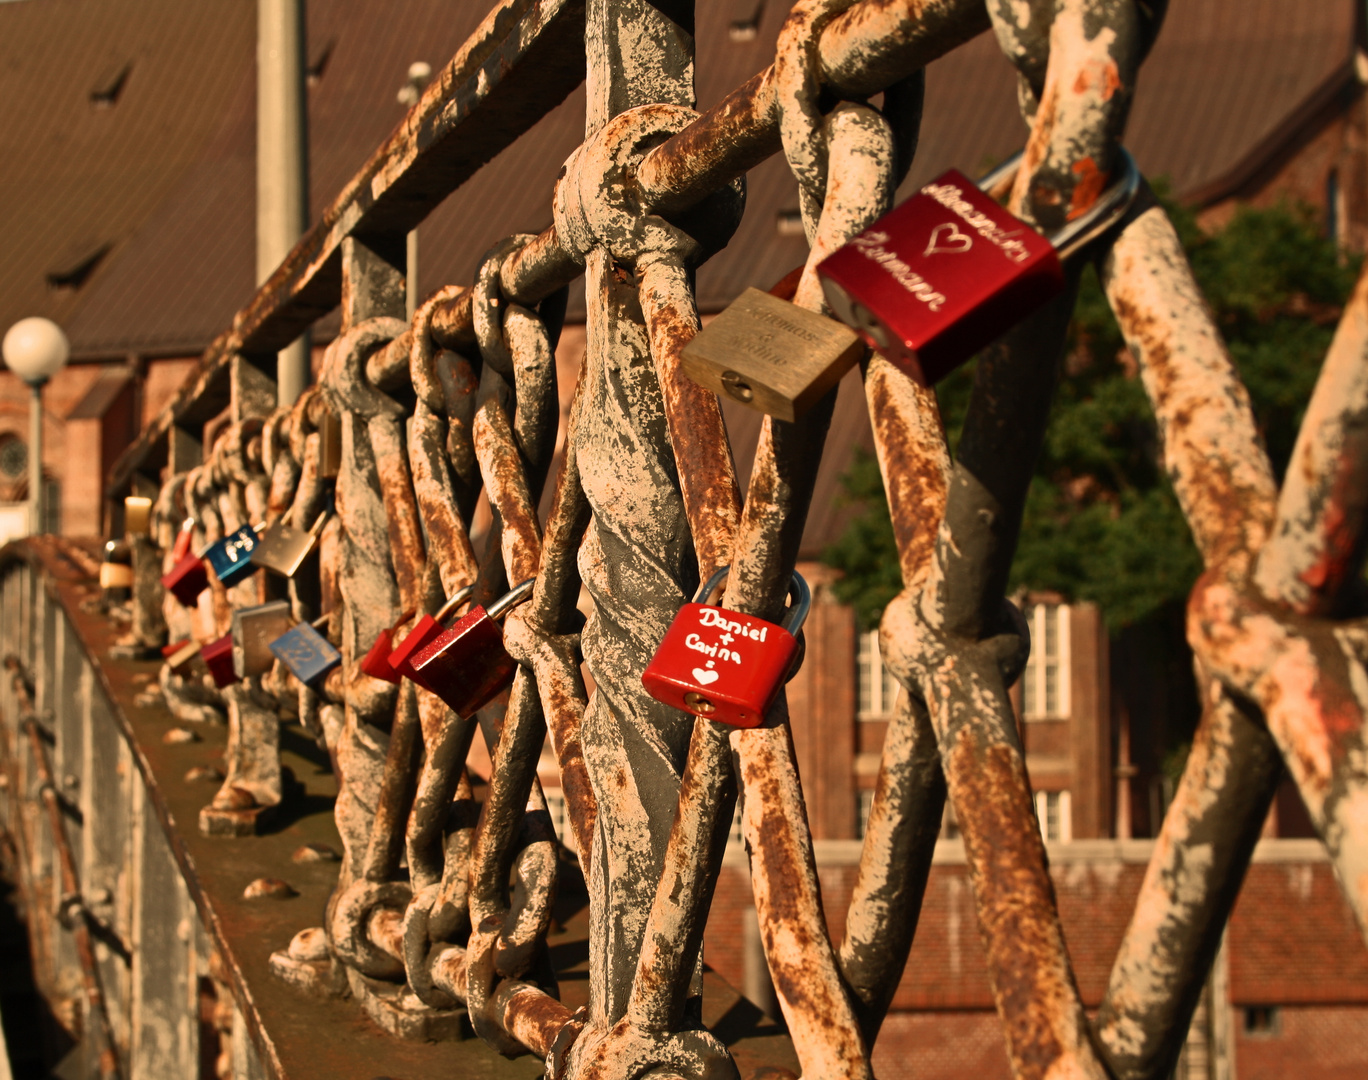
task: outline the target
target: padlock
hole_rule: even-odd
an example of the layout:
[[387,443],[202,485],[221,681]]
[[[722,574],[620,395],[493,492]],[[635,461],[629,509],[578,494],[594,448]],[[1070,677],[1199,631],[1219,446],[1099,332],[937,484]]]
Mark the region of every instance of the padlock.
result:
[[124,499],[124,507],[125,519],[124,526],[126,535],[145,535],[150,532],[152,499],[145,497],[129,496]]
[[412,665],[413,657],[442,633],[446,619],[462,604],[468,600],[474,590],[473,585],[461,589],[444,604],[435,615],[424,614],[397,647],[393,649],[386,659],[388,666],[397,676],[410,678],[421,686],[426,685],[415,675]]
[[234,672],[239,679],[265,674],[273,666],[274,656],[269,644],[289,630],[294,621],[289,601],[277,600],[265,604],[233,610],[230,635],[233,644],[232,657]]
[[161,651],[173,674],[182,675],[186,673],[195,657],[199,655],[200,648],[197,642],[188,639],[183,640],[163,646]]
[[364,674],[396,684],[400,684],[401,676],[389,665],[389,657],[394,651],[393,635],[398,628],[409,621],[415,613],[411,609],[402,614],[394,626],[384,629],[362,659],[360,667]]
[[341,663],[341,652],[318,631],[332,616],[325,615],[312,622],[300,622],[269,644],[270,651],[305,685],[316,688],[330,672]]
[[680,609],[641,679],[653,698],[696,715],[746,729],[760,725],[783,684],[796,668],[800,647],[796,636],[810,609],[810,590],[801,575],[794,572],[790,588],[790,604],[782,626],[706,603],[724,580],[729,569],[723,567],[702,587],[694,600]]
[[307,532],[286,523],[283,518],[278,520],[268,527],[251,553],[250,559],[252,563],[288,578],[292,578],[315,547],[330,513],[325,509]]
[[342,429],[341,420],[330,411],[325,411],[317,430],[320,435],[319,477],[326,479],[334,479],[339,475],[342,455]]
[[184,607],[194,607],[200,594],[208,587],[208,576],[203,560],[188,549],[179,559],[168,573],[161,578],[161,583]]
[[183,559],[185,555],[191,551],[195,522],[193,518],[187,517],[182,524],[172,549],[173,564]]
[[208,669],[216,686],[221,689],[238,682],[238,678],[234,670],[233,651],[233,639],[231,633],[203,645],[200,649],[200,655]]
[[755,288],[748,288],[684,347],[681,353],[683,370],[689,378],[720,395],[790,422],[805,414],[845,373],[865,350],[859,335],[842,324]]
[[[1047,238],[1014,216],[957,170],[944,173],[820,263],[817,270],[831,309],[888,359],[927,386],[935,383],[1065,288],[1062,261],[1105,232],[1127,212],[1142,184],[1131,155],[1120,149],[1121,175],[1088,211]],[[984,179],[983,186],[990,189],[1015,169],[1015,158]]]
[[443,632],[412,658],[413,679],[439,697],[459,716],[471,716],[511,683],[517,666],[504,647],[502,630],[498,622],[510,609],[530,596],[536,579],[526,579],[486,609],[478,604],[449,629]]
[[231,587],[246,579],[256,569],[251,560],[251,554],[260,542],[258,529],[249,525],[241,527],[210,546],[204,553],[204,557],[219,580],[226,587]]
[[127,545],[111,540],[105,543],[103,559],[100,566],[99,582],[101,587],[112,599],[125,600],[130,594],[135,579],[131,562],[131,553]]

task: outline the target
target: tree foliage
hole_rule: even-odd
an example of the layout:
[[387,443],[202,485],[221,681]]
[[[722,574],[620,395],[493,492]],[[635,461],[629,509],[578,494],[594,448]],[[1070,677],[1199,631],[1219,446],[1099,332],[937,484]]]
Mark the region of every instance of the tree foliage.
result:
[[[1056,591],[1072,599],[1097,601],[1113,631],[1144,619],[1167,606],[1184,601],[1202,565],[1163,467],[1154,419],[1133,357],[1125,347],[1092,268],[1085,273],[1046,440],[1029,494],[1012,575],[1012,587]],[[1303,414],[1341,310],[1357,276],[1359,259],[1345,257],[1321,231],[1311,207],[1287,205],[1240,209],[1223,229],[1206,234],[1188,209],[1163,199],[1249,393],[1258,428],[1279,480],[1286,467]],[[824,553],[824,562],[845,572],[836,593],[855,606],[862,625],[871,626],[900,587],[896,547],[876,462],[869,454],[858,454],[842,481],[852,515],[844,534]],[[970,364],[936,387],[953,454],[973,384]]]

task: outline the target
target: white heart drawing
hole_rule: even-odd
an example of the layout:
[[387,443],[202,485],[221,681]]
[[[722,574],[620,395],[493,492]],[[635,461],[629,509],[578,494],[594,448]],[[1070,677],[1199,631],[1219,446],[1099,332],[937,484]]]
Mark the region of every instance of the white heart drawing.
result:
[[[961,232],[953,222],[947,222],[936,226],[931,232],[928,244],[923,254],[927,256],[936,253],[960,253],[967,252],[972,247],[973,241],[969,235]],[[941,237],[943,233],[948,233],[948,237],[943,243]]]
[[698,668],[694,668],[691,673],[698,684],[706,686],[717,680],[720,676],[718,671]]

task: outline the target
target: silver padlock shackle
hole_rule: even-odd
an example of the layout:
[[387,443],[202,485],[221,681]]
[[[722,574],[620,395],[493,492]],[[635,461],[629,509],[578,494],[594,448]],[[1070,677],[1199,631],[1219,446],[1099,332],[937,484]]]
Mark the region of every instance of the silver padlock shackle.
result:
[[462,604],[471,598],[474,592],[473,583],[459,590],[443,604],[433,616],[435,622],[441,624]]
[[[807,617],[811,606],[811,595],[809,587],[802,575],[795,570],[792,575],[788,594],[790,601],[781,626],[796,638]],[[699,590],[693,602],[699,604],[707,604],[708,600],[726,578],[730,570],[730,566],[724,566],[715,572]]]
[[491,604],[486,610],[488,617],[496,620],[501,617],[511,608],[527,599],[530,595],[535,584],[535,578],[529,578],[516,585],[502,597]]
[[[1139,192],[1143,179],[1132,157],[1125,147],[1117,146],[1121,168],[1121,176],[1105,190],[1088,210],[1047,237],[1055,248],[1061,261],[1065,260],[1108,230],[1129,210]],[[976,182],[980,190],[990,191],[1005,181],[1018,170],[1024,151],[1018,151]]]

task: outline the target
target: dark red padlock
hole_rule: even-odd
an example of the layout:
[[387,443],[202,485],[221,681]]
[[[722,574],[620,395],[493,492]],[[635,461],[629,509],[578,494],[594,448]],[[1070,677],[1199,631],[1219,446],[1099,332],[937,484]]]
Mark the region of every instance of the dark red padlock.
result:
[[458,715],[469,716],[482,707],[512,682],[516,665],[505,649],[498,619],[531,594],[535,579],[527,579],[487,608],[478,605],[411,658],[415,681],[438,696]]
[[389,657],[394,650],[393,636],[400,626],[409,621],[415,613],[412,609],[404,612],[394,625],[382,631],[362,660],[359,666],[364,674],[398,685],[402,677],[389,665]]
[[474,585],[465,587],[448,599],[435,615],[423,614],[412,630],[388,656],[387,664],[398,676],[410,678],[421,686],[427,687],[422,679],[415,675],[412,663],[413,657],[442,633],[446,619],[473,594]]
[[[1121,175],[1088,211],[1047,238],[1010,213],[956,169],[942,174],[820,263],[817,270],[832,311],[893,363],[930,386],[1064,289],[1063,261],[1117,222],[1133,202],[1142,181],[1128,152],[1120,149]],[[981,181],[989,189],[1015,170],[1019,154]]]
[[723,567],[701,588],[694,601],[682,606],[641,679],[653,698],[696,715],[746,729],[760,725],[786,679],[794,672],[801,648],[797,636],[811,606],[810,592],[802,576],[794,572],[790,589],[790,604],[782,626],[706,603],[726,578],[728,570]]
[[238,678],[234,670],[232,634],[229,634],[203,645],[200,650],[201,657],[208,668],[216,686],[222,689],[237,682]]
[[200,594],[208,587],[208,575],[203,561],[191,551],[186,551],[167,574],[161,578],[161,583],[184,607],[194,607]]

